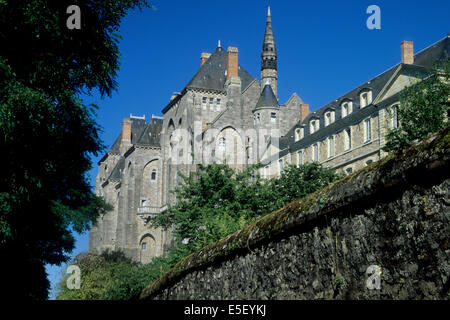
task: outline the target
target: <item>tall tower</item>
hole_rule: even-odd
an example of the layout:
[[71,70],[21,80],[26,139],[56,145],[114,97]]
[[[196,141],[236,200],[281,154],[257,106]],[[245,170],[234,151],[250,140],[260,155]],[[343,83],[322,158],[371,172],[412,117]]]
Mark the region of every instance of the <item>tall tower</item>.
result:
[[268,7],[266,27],[265,32],[263,46],[261,56],[261,89],[263,90],[266,83],[270,83],[271,86],[276,97],[277,97],[277,56],[274,38],[271,20],[271,16],[270,7]]

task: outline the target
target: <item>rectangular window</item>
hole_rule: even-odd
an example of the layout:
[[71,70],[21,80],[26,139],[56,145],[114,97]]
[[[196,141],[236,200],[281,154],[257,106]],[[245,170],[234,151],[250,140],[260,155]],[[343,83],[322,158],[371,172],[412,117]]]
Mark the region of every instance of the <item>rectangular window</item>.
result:
[[394,106],[393,107],[393,128],[396,129],[398,128],[398,106],[396,105]]
[[297,156],[297,167],[301,166],[302,164],[303,166],[303,151],[298,151]]
[[219,98],[217,98],[216,103],[216,111],[220,111],[221,109],[221,99]]
[[209,98],[209,106],[210,110],[213,110],[214,106],[214,98]]
[[371,139],[371,123],[370,119],[366,119],[364,122],[365,136],[365,142],[369,142]]
[[328,147],[327,150],[328,158],[332,158],[334,155],[334,137],[332,136],[327,139],[327,141],[328,145],[326,146]]
[[345,130],[344,131],[344,139],[345,151],[350,150],[351,146],[351,132],[350,128]]
[[146,250],[147,246],[146,242],[144,242],[141,244],[142,250]]
[[204,97],[202,99],[202,109],[205,110],[206,110],[207,99],[208,98]]
[[271,113],[271,121],[272,123],[276,123],[276,117],[277,119],[276,114],[277,113]]
[[314,144],[313,149],[313,157],[314,157],[313,161],[318,162],[318,144]]

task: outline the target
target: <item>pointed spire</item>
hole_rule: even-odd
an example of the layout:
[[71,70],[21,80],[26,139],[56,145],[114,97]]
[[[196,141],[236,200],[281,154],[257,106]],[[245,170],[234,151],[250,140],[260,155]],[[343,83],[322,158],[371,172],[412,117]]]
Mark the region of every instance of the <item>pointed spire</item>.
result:
[[221,47],[221,43],[219,39],[218,41],[218,47],[220,48]]
[[268,7],[267,15],[267,19],[265,32],[262,53],[261,55],[262,59],[262,69],[276,69],[276,56],[277,58],[275,43],[272,26],[271,20],[271,16],[270,7]]

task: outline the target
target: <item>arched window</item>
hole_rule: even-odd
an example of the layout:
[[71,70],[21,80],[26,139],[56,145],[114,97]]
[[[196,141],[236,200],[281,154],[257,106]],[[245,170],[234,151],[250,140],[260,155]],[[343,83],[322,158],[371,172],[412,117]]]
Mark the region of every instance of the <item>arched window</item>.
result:
[[297,128],[296,130],[295,128],[295,141],[299,141],[301,138],[301,128]]
[[328,110],[330,111],[325,112],[324,117],[324,125],[327,126],[331,124],[335,121],[335,114],[333,110]]
[[312,134],[318,130],[319,128],[319,121],[315,119],[314,119],[310,121],[310,134]]
[[353,103],[351,100],[347,99],[345,99],[345,100],[341,105],[341,118],[343,118],[351,114],[353,110]]
[[371,104],[372,102],[372,91],[369,89],[364,89],[360,94],[360,107],[363,108]]

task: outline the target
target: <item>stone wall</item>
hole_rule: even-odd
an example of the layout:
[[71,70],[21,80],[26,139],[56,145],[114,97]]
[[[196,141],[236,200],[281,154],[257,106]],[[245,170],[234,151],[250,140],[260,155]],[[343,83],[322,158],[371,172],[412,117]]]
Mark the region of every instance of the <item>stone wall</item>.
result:
[[[160,279],[147,287],[141,294],[142,299],[416,299],[449,299],[450,275],[450,173],[450,128],[440,133],[401,154],[391,155],[311,195],[293,202],[281,209],[263,217],[253,224],[185,258]],[[381,267],[380,290],[367,288],[368,266]]]

